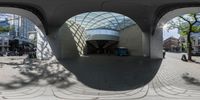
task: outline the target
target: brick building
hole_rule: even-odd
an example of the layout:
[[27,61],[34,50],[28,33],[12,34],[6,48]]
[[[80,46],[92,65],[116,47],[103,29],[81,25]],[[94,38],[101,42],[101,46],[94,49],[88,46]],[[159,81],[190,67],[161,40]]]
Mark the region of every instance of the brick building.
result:
[[163,46],[164,50],[172,52],[179,52],[180,51],[180,47],[179,43],[180,45],[179,39],[178,39],[174,37],[171,37],[167,38],[165,41],[164,39]]

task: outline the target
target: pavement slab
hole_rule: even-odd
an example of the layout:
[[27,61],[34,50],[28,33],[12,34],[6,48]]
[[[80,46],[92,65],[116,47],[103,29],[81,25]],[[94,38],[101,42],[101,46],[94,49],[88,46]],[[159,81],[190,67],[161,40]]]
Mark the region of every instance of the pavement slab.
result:
[[[199,100],[200,98],[200,64],[191,62],[184,62],[180,60],[182,53],[170,53],[166,52],[166,58],[162,62],[160,66],[159,70],[154,78],[147,84],[141,87],[134,89],[130,89],[119,91],[112,91],[95,89],[90,87],[79,81],[77,77],[63,66],[57,62],[51,64],[47,61],[40,61],[36,60],[29,62],[28,60],[24,61],[25,57],[18,57],[20,58],[12,57],[1,57],[0,60],[0,100],[5,100],[3,99],[12,100],[132,100],[136,99],[147,100]],[[200,61],[200,57],[194,57],[195,61]]]

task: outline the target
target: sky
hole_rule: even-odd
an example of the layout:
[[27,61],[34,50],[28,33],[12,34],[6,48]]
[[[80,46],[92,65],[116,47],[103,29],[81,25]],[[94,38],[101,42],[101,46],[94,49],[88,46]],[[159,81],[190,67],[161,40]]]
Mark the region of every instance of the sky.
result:
[[165,28],[163,28],[163,40],[164,40],[172,36],[176,38],[179,38],[180,36],[178,33],[178,29],[169,30],[169,31]]
[[[167,27],[163,27],[163,40],[164,40],[172,36],[176,38],[179,38],[180,36],[178,33],[178,29],[169,30],[169,31],[165,28]],[[6,20],[4,19],[6,18],[11,19],[13,16],[13,14],[4,13],[0,13],[0,21]]]
[[12,18],[13,14],[4,13],[0,13],[0,21],[4,21],[6,18],[10,19],[8,18]]
[[[11,25],[15,25],[17,28],[18,24],[18,21],[17,20],[19,19],[16,19],[20,17],[17,15],[15,15],[15,20],[14,18],[14,14],[6,13],[0,13],[0,22],[3,21],[7,20],[6,19],[10,20],[7,22]],[[20,27],[21,26],[20,21],[19,23]],[[16,21],[13,21],[14,20]],[[19,22],[20,20],[21,21],[20,19]]]

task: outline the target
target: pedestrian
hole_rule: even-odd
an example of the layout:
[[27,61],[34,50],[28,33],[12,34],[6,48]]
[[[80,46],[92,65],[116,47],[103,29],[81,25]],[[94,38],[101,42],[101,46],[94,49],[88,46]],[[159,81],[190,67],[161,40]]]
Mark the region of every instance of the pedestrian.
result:
[[166,52],[167,51],[163,50],[163,58],[165,58]]

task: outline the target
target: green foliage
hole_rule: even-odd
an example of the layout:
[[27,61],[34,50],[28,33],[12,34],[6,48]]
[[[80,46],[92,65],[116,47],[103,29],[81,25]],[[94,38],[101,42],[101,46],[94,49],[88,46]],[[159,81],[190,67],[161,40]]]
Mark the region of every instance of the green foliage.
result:
[[190,26],[186,24],[185,25],[181,25],[178,27],[179,33],[181,36],[185,36],[188,35],[189,31],[189,28]]
[[14,26],[10,27],[11,26],[5,27],[0,26],[0,30],[1,34],[3,32],[9,32],[15,29],[15,27]]
[[195,33],[199,33],[200,31],[200,26],[193,26],[192,28],[192,32]]
[[191,33],[199,33],[200,31],[200,24],[199,26],[200,20],[200,14],[196,13],[191,13],[193,14],[187,14],[177,17],[170,21],[169,21],[168,25],[169,24],[168,30],[177,28],[179,30],[179,34],[183,36],[187,36],[187,44],[188,60],[192,61],[192,42],[194,41],[191,41]]
[[187,43],[184,43],[180,46],[182,46],[182,48],[187,49]]
[[187,36],[190,32],[195,33],[199,33],[200,31],[200,26],[196,26],[195,23],[198,23],[196,22],[200,23],[199,20],[200,15],[198,14],[190,13],[192,14],[187,14],[177,17],[173,19],[167,23],[168,25],[167,30],[171,30],[177,28],[179,30],[179,34],[182,36]]

